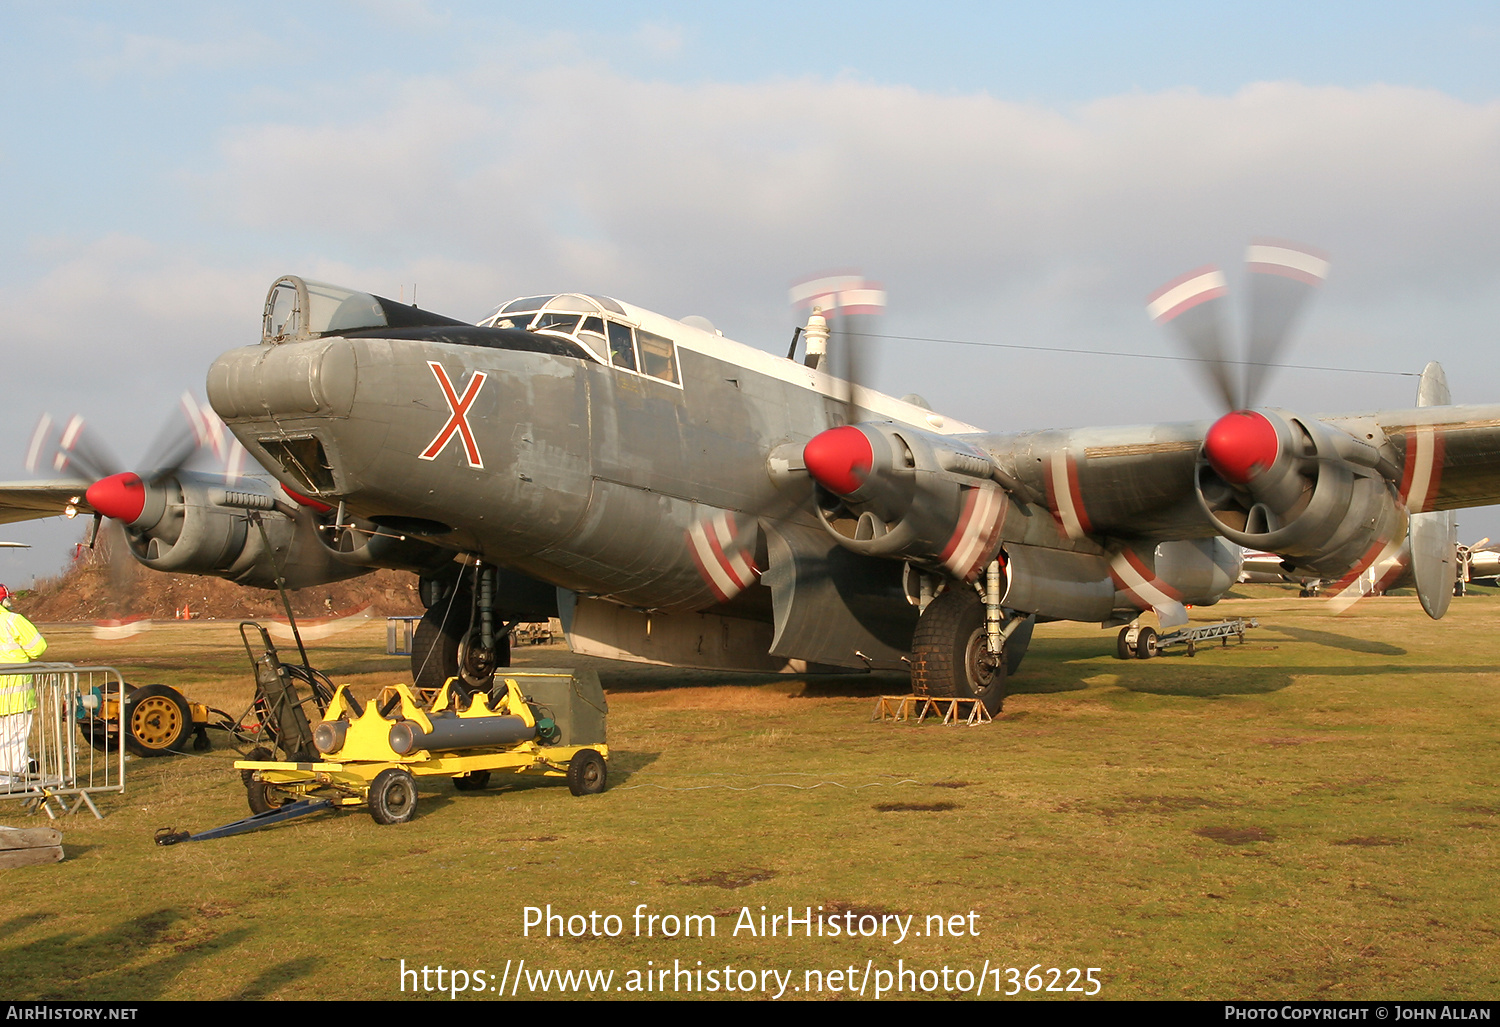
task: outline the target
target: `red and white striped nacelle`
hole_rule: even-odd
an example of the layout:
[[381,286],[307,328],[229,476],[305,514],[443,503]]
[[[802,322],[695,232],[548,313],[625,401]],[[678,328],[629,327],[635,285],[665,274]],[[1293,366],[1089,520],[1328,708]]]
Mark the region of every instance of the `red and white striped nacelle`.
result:
[[826,528],[841,545],[868,556],[907,560],[962,580],[973,580],[998,553],[1007,501],[1006,494],[992,477],[994,463],[988,455],[956,439],[930,434],[890,422],[868,422],[828,429],[809,441],[802,452],[805,465],[818,486],[818,512]]

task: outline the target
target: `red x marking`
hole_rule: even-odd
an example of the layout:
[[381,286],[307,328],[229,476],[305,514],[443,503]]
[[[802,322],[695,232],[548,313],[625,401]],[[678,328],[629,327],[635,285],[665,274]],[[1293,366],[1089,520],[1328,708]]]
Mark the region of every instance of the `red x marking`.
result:
[[443,392],[451,413],[448,421],[419,457],[425,460],[433,460],[445,449],[455,433],[461,434],[469,467],[483,468],[482,458],[467,418],[467,413],[478,394],[486,377],[485,373],[476,371],[470,379],[462,397],[458,396],[443,367],[437,362],[429,361],[428,365],[434,374]]

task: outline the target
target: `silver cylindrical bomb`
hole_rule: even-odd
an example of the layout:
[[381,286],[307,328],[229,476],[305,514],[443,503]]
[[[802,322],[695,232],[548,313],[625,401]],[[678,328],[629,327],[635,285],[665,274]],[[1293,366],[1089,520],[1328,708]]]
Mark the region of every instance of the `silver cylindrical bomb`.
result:
[[321,722],[313,733],[314,745],[320,753],[329,754],[338,752],[344,745],[349,724],[347,720],[336,720]]
[[487,717],[432,719],[432,731],[424,731],[416,721],[401,720],[391,727],[388,738],[391,749],[401,755],[409,755],[420,750],[439,751],[510,744],[535,738],[535,729],[519,717],[498,715]]

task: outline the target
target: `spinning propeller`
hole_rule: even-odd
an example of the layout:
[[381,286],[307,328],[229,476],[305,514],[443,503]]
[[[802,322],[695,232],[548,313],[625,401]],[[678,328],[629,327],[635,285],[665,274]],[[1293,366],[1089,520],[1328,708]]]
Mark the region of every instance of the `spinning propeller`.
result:
[[[761,520],[786,520],[810,502],[811,495],[802,483],[810,478],[823,483],[828,458],[837,463],[841,449],[863,443],[863,434],[851,427],[836,427],[817,435],[803,452],[799,446],[784,446],[769,455],[770,471],[779,489],[765,504],[741,514],[720,512],[703,516],[688,529],[688,544],[700,572],[721,602],[726,602],[758,579],[764,569],[756,565]],[[798,336],[804,341],[806,364],[836,379],[843,410],[840,418],[845,426],[859,421],[857,396],[866,362],[861,356],[885,309],[885,290],[855,271],[809,277],[792,285],[789,296],[800,320],[807,319],[808,329],[800,329],[787,358],[794,357]],[[857,468],[852,463],[845,472],[867,475],[872,463],[867,457]]]
[[[136,571],[135,561],[128,556],[127,529],[148,530],[163,516],[170,501],[167,482],[201,451],[210,449],[226,466],[226,482],[237,478],[245,456],[243,448],[230,436],[217,416],[184,392],[176,415],[171,416],[147,449],[139,471],[125,470],[99,434],[78,414],[59,426],[48,413],[41,417],[27,446],[26,467],[32,473],[48,470],[79,482],[86,502],[94,512],[96,521],[90,545],[98,545],[98,556],[108,562],[112,606],[118,610]],[[108,536],[99,539],[100,520],[109,519]]]
[[[1208,429],[1201,447],[1195,485],[1201,505],[1224,537],[1246,548],[1276,552],[1303,569],[1334,580],[1333,608],[1340,613],[1362,597],[1384,591],[1410,568],[1427,613],[1440,618],[1452,591],[1454,545],[1446,539],[1453,531],[1451,513],[1430,513],[1441,468],[1441,444],[1430,429],[1409,430],[1404,469],[1392,457],[1390,439],[1355,436],[1334,426],[1274,409],[1254,409],[1308,299],[1328,275],[1327,255],[1308,247],[1279,240],[1259,239],[1246,251],[1250,285],[1244,359],[1233,359],[1225,327],[1226,279],[1218,267],[1202,267],[1166,284],[1148,298],[1148,314],[1171,331],[1195,360],[1224,412]],[[1422,376],[1417,405],[1448,404],[1448,387],[1440,366],[1431,363]]]

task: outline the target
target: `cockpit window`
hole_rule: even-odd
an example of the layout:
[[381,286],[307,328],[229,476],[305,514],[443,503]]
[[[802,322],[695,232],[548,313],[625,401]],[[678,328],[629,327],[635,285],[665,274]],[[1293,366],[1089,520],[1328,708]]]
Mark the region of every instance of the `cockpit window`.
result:
[[637,367],[632,328],[612,321],[609,324],[609,348],[612,364],[617,367],[622,367],[634,371]]
[[499,309],[498,313],[507,313],[523,311],[535,311],[540,309],[551,300],[553,296],[537,296],[526,298],[516,299],[504,305]]
[[558,295],[521,298],[505,303],[491,316],[480,323],[481,327],[521,329],[553,335],[567,336],[613,367],[638,374],[644,374],[675,385],[680,383],[674,342],[669,338],[638,330],[616,320],[610,315],[627,316],[623,307],[608,297],[567,293]]
[[518,313],[499,314],[481,323],[482,326],[509,329],[525,329],[529,327],[537,312],[528,310]]
[[581,319],[579,314],[571,314],[555,311],[543,311],[530,328],[534,331],[550,331],[570,335],[577,331]]

